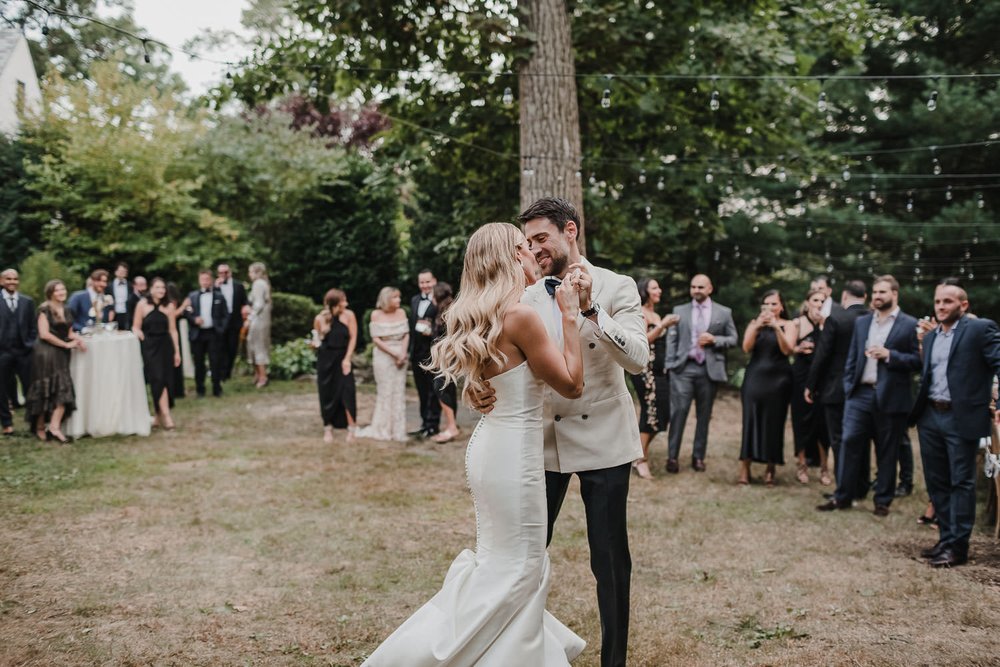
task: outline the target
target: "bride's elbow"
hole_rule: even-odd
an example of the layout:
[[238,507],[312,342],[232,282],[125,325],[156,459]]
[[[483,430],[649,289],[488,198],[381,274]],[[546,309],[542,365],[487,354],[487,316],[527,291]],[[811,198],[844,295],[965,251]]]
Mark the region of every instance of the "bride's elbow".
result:
[[582,397],[584,386],[582,379],[580,382],[567,384],[557,391],[564,397],[570,399],[576,399]]

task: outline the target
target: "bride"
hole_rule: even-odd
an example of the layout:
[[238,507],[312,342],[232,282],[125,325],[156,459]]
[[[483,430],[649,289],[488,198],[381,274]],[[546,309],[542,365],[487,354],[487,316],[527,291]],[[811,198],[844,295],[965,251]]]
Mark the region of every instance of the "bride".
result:
[[564,346],[562,353],[549,338],[541,318],[531,307],[519,304],[525,285],[526,263],[531,260],[523,234],[510,223],[488,223],[475,232],[468,241],[459,295],[445,315],[447,335],[432,348],[431,367],[450,383],[466,382],[464,399],[490,385],[496,391],[494,409],[480,420],[467,446],[466,474],[476,511],[476,551],[465,550],[454,560],[439,591],[377,648],[363,665],[372,667],[565,666],[584,649],[584,641],[544,610],[551,571],[546,550],[546,510],[543,456],[542,405],[544,383],[568,398],[578,398],[583,391],[583,368],[577,320],[579,304],[576,282],[568,279],[554,294],[562,319]]

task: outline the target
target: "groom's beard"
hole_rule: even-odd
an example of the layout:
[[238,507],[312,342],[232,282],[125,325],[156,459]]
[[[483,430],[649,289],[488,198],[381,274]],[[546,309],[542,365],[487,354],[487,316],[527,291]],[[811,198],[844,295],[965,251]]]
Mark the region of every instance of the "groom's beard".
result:
[[548,270],[543,272],[545,276],[559,276],[565,273],[568,265],[568,256],[563,256],[557,257],[550,254]]

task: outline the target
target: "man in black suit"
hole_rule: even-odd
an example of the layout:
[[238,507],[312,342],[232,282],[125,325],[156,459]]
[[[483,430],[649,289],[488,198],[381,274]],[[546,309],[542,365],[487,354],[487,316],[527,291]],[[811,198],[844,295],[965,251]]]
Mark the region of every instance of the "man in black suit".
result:
[[127,328],[130,330],[136,307],[139,301],[144,298],[148,289],[147,281],[144,276],[136,276],[132,281],[132,288],[128,296],[127,307],[127,311],[129,314],[129,323]]
[[195,367],[196,392],[199,397],[204,397],[206,392],[205,383],[206,373],[205,356],[208,355],[213,387],[213,396],[218,397],[222,395],[222,387],[224,355],[223,343],[227,323],[230,318],[225,299],[220,289],[214,285],[212,271],[205,269],[199,272],[199,289],[191,292],[187,297],[191,305],[185,314],[190,324],[189,338]]
[[412,298],[409,319],[410,334],[409,339],[411,364],[420,405],[421,425],[420,429],[411,435],[427,437],[438,433],[440,417],[440,405],[433,387],[433,374],[420,366],[429,359],[433,340],[432,333],[432,325],[438,311],[430,298],[437,281],[430,269],[423,269],[418,275],[418,285],[420,292]]
[[[811,404],[818,400],[822,404],[829,437],[835,474],[839,480],[838,458],[841,447],[845,397],[843,379],[848,354],[851,344],[856,320],[868,312],[866,305],[867,294],[864,281],[852,280],[845,285],[841,295],[841,307],[831,310],[830,316],[826,318],[814,354],[806,384],[805,401]],[[870,465],[870,456],[866,456],[861,465],[862,474],[858,480],[859,486],[854,498],[862,498],[867,494]]]
[[106,290],[114,300],[114,319],[117,323],[119,330],[131,330],[134,311],[134,304],[138,301],[132,299],[133,287],[128,279],[129,269],[128,264],[124,262],[118,262],[114,271],[114,276]]
[[1000,330],[994,321],[966,316],[968,297],[963,287],[952,284],[943,284],[936,287],[934,301],[937,327],[921,336],[923,362],[920,387],[911,418],[917,425],[926,484],[940,527],[939,540],[934,546],[921,552],[933,567],[950,567],[967,563],[969,542],[975,519],[977,454],[979,438],[990,435],[989,406],[994,378],[1000,378]]
[[249,302],[244,284],[233,278],[229,264],[222,263],[217,266],[217,285],[225,300],[229,315],[223,336],[222,347],[222,357],[221,380],[229,380],[238,353],[240,334],[244,318],[243,313]]
[[[34,302],[31,298],[19,293],[19,273],[13,269],[6,269],[0,275],[0,292],[3,298],[0,304],[0,423],[3,435],[8,436],[14,434],[13,419],[10,408],[11,404],[16,402],[16,379],[20,380],[23,391],[27,394],[30,378],[30,364],[32,350],[38,335]],[[9,394],[12,387],[15,394]]]
[[860,483],[865,453],[874,438],[877,466],[874,494],[874,514],[879,517],[887,516],[895,493],[896,465],[908,415],[912,407],[911,384],[912,376],[921,366],[916,332],[917,320],[901,311],[898,305],[898,281],[886,274],[874,280],[872,295],[874,313],[861,316],[856,321],[844,373],[845,407],[837,489],[830,501],[816,508],[821,511],[850,508]]

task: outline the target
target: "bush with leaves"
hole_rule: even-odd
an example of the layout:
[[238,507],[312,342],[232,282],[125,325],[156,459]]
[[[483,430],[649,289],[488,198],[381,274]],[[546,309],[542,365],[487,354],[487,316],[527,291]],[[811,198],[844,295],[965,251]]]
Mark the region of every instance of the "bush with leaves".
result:
[[305,375],[316,374],[316,352],[310,345],[308,340],[304,338],[299,338],[274,347],[271,352],[269,371],[270,376],[276,379],[293,379]]
[[275,344],[279,344],[305,338],[309,336],[315,316],[321,311],[322,307],[307,297],[296,294],[280,292],[272,292],[272,321],[271,326],[272,340]]

